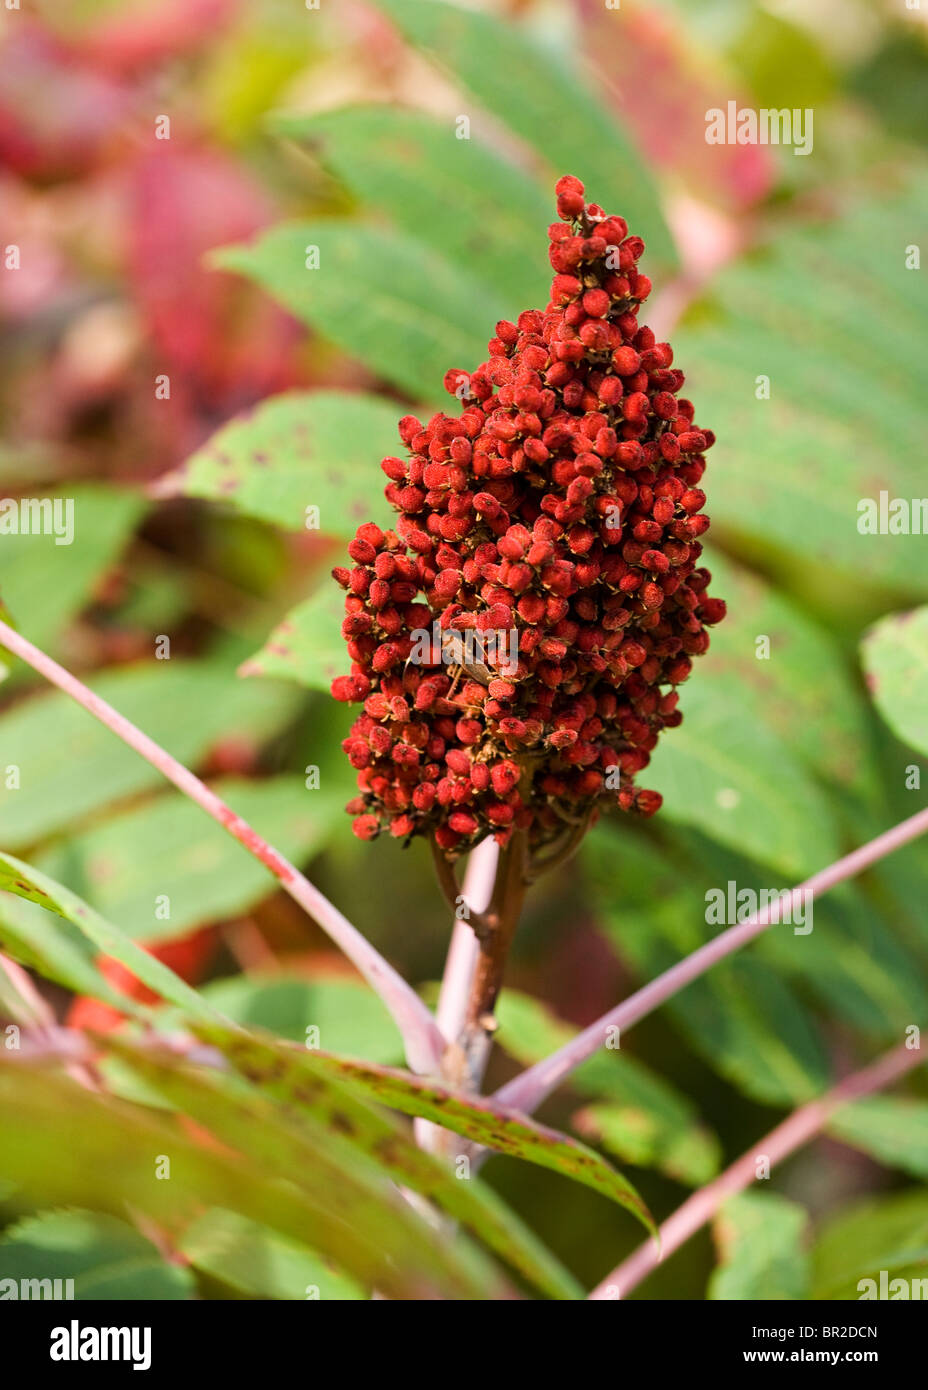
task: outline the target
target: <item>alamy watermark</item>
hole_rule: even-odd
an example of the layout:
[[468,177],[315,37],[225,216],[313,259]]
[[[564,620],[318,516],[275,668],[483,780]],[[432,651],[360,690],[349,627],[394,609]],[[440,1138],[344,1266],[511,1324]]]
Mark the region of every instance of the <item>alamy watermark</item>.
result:
[[861,498],[857,504],[857,529],[860,534],[901,535],[928,535],[928,498],[890,498],[888,491],[882,489],[876,498]]
[[8,498],[0,498],[0,538],[4,535],[43,535],[53,537],[55,545],[72,545],[74,538],[74,524],[75,502],[73,498]]
[[74,1278],[0,1278],[0,1301],[39,1301],[74,1300]]
[[813,151],[813,110],[809,108],[759,109],[739,108],[734,100],[729,100],[725,108],[709,108],[705,114],[707,127],[705,137],[707,144],[770,145],[792,146],[794,155],[805,156]]
[[890,1279],[888,1270],[879,1270],[879,1281],[873,1278],[864,1278],[858,1281],[859,1301],[872,1300],[911,1301],[928,1301],[928,1278],[912,1279],[901,1277]]
[[813,893],[811,889],[783,890],[743,888],[739,889],[735,881],[729,880],[725,888],[712,888],[705,892],[706,907],[705,920],[710,925],[736,925],[744,922],[761,912],[769,909],[769,921],[774,924],[781,923],[792,925],[794,934],[807,935],[813,931]]
[[460,667],[485,685],[496,676],[512,677],[518,673],[519,641],[518,629],[493,629],[482,631],[471,627],[463,630],[442,629],[437,619],[430,629],[416,629],[411,632],[412,648],[407,659],[411,664],[433,665],[439,658],[444,665]]

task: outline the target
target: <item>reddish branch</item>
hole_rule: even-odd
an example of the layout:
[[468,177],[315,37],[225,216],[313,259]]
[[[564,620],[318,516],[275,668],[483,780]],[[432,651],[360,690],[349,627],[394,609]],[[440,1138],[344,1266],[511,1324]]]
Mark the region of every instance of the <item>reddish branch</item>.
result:
[[625,1297],[665,1258],[676,1250],[713,1217],[725,1200],[748,1187],[756,1177],[756,1154],[764,1154],[772,1167],[820,1133],[840,1106],[882,1089],[926,1060],[921,1050],[902,1044],[868,1067],[847,1078],[822,1097],[803,1106],[752,1147],[715,1180],[692,1195],[660,1228],[660,1253],[654,1241],[646,1242],[608,1275],[589,1296],[593,1300],[612,1300]]

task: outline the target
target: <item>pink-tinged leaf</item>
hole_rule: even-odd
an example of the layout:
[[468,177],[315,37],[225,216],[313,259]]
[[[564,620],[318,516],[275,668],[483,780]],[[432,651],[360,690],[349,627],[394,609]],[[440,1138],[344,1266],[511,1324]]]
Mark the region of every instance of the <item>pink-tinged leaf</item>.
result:
[[219,152],[184,145],[179,138],[157,142],[152,134],[151,149],[142,156],[129,175],[129,272],[158,363],[157,371],[171,375],[171,398],[198,405],[203,412],[224,417],[298,381],[294,350],[302,334],[291,320],[256,290],[204,266],[205,253],[225,242],[248,238],[274,218],[274,210],[260,185]]
[[73,0],[63,7],[60,0],[38,0],[39,11],[50,27],[69,38],[80,52],[106,71],[129,72],[195,51],[206,43],[215,41],[243,7],[242,0],[111,0],[101,5],[74,4]]
[[652,162],[684,178],[688,188],[737,212],[762,198],[774,184],[775,166],[769,151],[758,146],[708,145],[705,139],[707,109],[722,105],[732,94],[723,71],[670,16],[653,9],[606,8],[602,0],[576,0],[583,22],[584,45],[595,71],[603,76],[607,96]]
[[110,77],[83,64],[65,47],[24,18],[0,48],[0,163],[27,178],[49,179],[78,175],[89,170],[106,150],[121,140],[131,100],[129,90]]

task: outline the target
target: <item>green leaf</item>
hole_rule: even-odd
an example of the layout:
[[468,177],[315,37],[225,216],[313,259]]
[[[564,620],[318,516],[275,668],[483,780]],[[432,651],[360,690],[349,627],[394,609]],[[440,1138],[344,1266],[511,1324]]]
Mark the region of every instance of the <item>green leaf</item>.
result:
[[[287,309],[392,384],[415,396],[433,401],[442,397],[444,373],[453,366],[472,371],[485,359],[487,342],[499,317],[494,298],[479,279],[412,238],[402,234],[348,220],[332,218],[313,222],[283,224],[270,230],[252,245],[223,248],[209,258],[217,268],[241,272],[270,291]],[[306,268],[308,247],[319,248],[318,268]],[[539,260],[546,254],[540,245]]]
[[310,598],[294,608],[272,632],[264,646],[241,667],[242,675],[259,675],[291,680],[314,689],[328,691],[334,677],[347,673],[350,663],[341,629],[345,614],[345,595],[339,586],[332,581],[322,584]]
[[[53,494],[34,494],[60,504],[73,503],[73,533],[69,544],[62,526],[63,543],[58,544],[55,534],[7,534],[0,531],[3,560],[3,592],[25,635],[43,649],[55,649],[64,628],[92,599],[94,586],[119,557],[148,505],[136,494],[102,485],[61,481]],[[62,512],[59,519],[66,521],[68,513]]]
[[[814,567],[827,567],[835,600],[857,599],[862,585],[893,587],[904,592],[928,592],[921,534],[862,534],[858,503],[885,493],[909,501],[923,497],[922,434],[923,362],[928,351],[928,285],[919,270],[906,269],[906,249],[923,219],[928,168],[913,162],[909,189],[899,196],[882,192],[826,224],[814,222],[782,231],[763,252],[728,266],[713,284],[712,313],[675,330],[675,357],[687,373],[687,392],[698,404],[697,419],[711,426],[720,441],[711,451],[707,482],[713,524],[743,543],[779,552],[778,570],[797,592],[808,592]],[[769,379],[769,399],[757,398],[759,377]],[[800,313],[788,287],[802,285]]]
[[0,898],[0,948],[24,965],[75,993],[87,995],[117,1008],[147,1017],[149,1011],[118,991],[106,981],[94,962],[94,954],[89,942],[73,926],[49,911],[23,899],[4,894]]
[[308,1087],[310,1097],[318,1080],[339,1081],[358,1096],[434,1122],[474,1142],[563,1174],[604,1194],[634,1214],[652,1233],[656,1230],[649,1211],[631,1184],[590,1148],[489,1100],[464,1094],[400,1070],[356,1062],[316,1051],[299,1052],[272,1039],[226,1035],[222,1029],[197,1027],[198,1036],[218,1047],[233,1065],[287,1104],[301,1105],[301,1092]]
[[214,1021],[221,1017],[191,988],[166,966],[137,945],[120,930],[110,924],[72,892],[16,858],[0,853],[0,892],[9,892],[58,914],[76,926],[101,952],[118,960],[151,989],[183,1010],[186,1016],[204,1021]]
[[376,501],[380,459],[397,449],[399,408],[382,398],[359,392],[320,390],[311,392],[292,392],[268,399],[252,411],[223,425],[180,469],[158,481],[158,496],[192,496],[226,504],[242,513],[296,532],[307,528],[306,507],[319,508],[318,529],[322,534],[352,539],[359,525],[387,506]]
[[[0,1056],[0,1171],[19,1184],[28,1200],[80,1206],[121,1215],[128,1205],[170,1231],[180,1232],[205,1205],[230,1209],[319,1251],[369,1288],[378,1288],[391,1298],[421,1298],[425,1289],[448,1298],[500,1297],[504,1292],[492,1270],[459,1242],[453,1250],[390,1192],[388,1185],[340,1151],[337,1164],[321,1144],[306,1145],[310,1153],[280,1181],[284,1150],[272,1114],[260,1109],[260,1123],[242,1121],[227,1149],[207,1148],[162,1113],[88,1091],[69,1078]],[[164,1180],[164,1159],[170,1161],[170,1181]]]
[[[706,1183],[719,1171],[720,1147],[717,1137],[700,1121],[695,1107],[676,1089],[624,1049],[607,1050],[605,1046],[569,1075],[570,1090],[607,1102],[587,1106],[571,1119],[582,1134],[625,1162],[658,1168],[669,1176],[695,1186]],[[534,1064],[566,1044],[578,1030],[564,1023],[538,1001],[516,991],[506,989],[497,1006],[499,1044],[525,1066]]]
[[[276,882],[263,865],[199,807],[177,792],[170,791],[103,823],[37,857],[37,867],[53,878],[64,879],[103,915],[118,922],[134,940],[148,944],[177,937],[200,925],[245,913],[276,889]],[[319,850],[342,806],[322,789],[307,790],[302,777],[290,773],[261,781],[227,778],[213,784],[213,790],[288,859],[303,861]]]
[[682,726],[664,733],[647,770],[648,785],[657,788],[664,796],[663,815],[682,824],[695,825],[707,835],[799,880],[837,859],[840,847],[830,807],[819,787],[797,759],[789,743],[760,723],[726,672],[701,670],[681,693]]
[[[859,881],[839,887],[814,903],[807,902],[799,920],[776,925],[761,934],[748,949],[751,955],[780,972],[784,979],[815,994],[823,1006],[879,1041],[896,1039],[911,1017],[921,1018],[928,1009],[928,992],[919,960],[899,938],[898,913],[881,911],[865,897]],[[731,925],[792,887],[788,880],[778,882],[755,863],[718,845],[702,834],[680,826],[662,852],[661,876],[665,895],[675,891],[694,904],[705,921],[709,903],[721,892],[725,901],[724,918]],[[713,912],[707,936],[719,930],[718,914]],[[746,890],[752,895],[745,901],[737,896]]]
[[207,983],[201,990],[203,997],[225,1017],[242,1026],[265,1030],[284,1040],[306,1044],[308,1028],[319,1030],[313,1037],[324,1049],[387,1064],[401,1062],[404,1048],[395,1024],[379,997],[364,982],[347,977],[313,978],[283,974],[271,976],[239,975]]
[[928,1178],[928,1101],[914,1098],[875,1096],[859,1100],[838,1110],[828,1122],[827,1129],[832,1136],[868,1154],[886,1166],[896,1168],[922,1178]]
[[178,1249],[195,1269],[247,1298],[279,1300],[361,1300],[367,1297],[365,1290],[310,1249],[269,1228],[229,1210],[211,1208],[189,1226],[179,1242]]
[[[694,683],[709,674],[737,693],[738,702],[750,717],[761,721],[814,771],[843,787],[874,797],[877,780],[866,721],[866,710],[832,635],[795,604],[753,572],[707,546],[704,559],[713,576],[712,592],[726,599],[729,609],[725,621],[712,629],[710,650],[700,662]],[[769,656],[761,642],[760,637],[769,639]],[[690,694],[687,687],[683,693],[684,703]]]
[[478,101],[532,147],[556,178],[569,173],[584,181],[589,199],[626,218],[631,232],[644,238],[648,246],[648,263],[662,273],[677,261],[651,175],[617,123],[595,95],[591,75],[573,70],[561,55],[535,41],[528,30],[484,12],[429,0],[377,0],[378,6],[397,23],[406,37],[429,56],[438,60],[455,80],[473,93]]
[[[720,963],[668,1001],[667,1010],[683,1028],[691,1044],[715,1070],[747,1094],[768,1104],[795,1104],[819,1095],[827,1083],[828,1069],[824,1047],[809,1014],[773,969],[748,954],[740,954]],[[691,886],[680,887],[677,870],[641,836],[599,826],[586,837],[582,853],[592,888],[592,901],[599,920],[620,958],[631,963],[642,980],[651,979],[703,944],[716,931],[706,923],[706,898]]]
[[809,1258],[803,1249],[809,1219],[805,1209],[775,1192],[747,1192],[732,1197],[722,1206],[713,1223],[713,1232],[719,1252],[719,1265],[710,1279],[707,1296],[714,1300],[739,1300],[778,1301],[808,1298]]
[[[323,1197],[330,1172],[343,1170],[377,1190],[387,1176],[433,1200],[444,1210],[467,1225],[530,1280],[555,1297],[576,1297],[580,1290],[491,1191],[480,1184],[461,1182],[445,1164],[419,1149],[397,1124],[368,1105],[355,1101],[345,1086],[330,1083],[315,1087],[304,1076],[298,1120],[287,1107],[272,1104],[273,1084],[230,1088],[222,1074],[177,1066],[176,1054],[154,1055],[123,1040],[109,1039],[114,1052],[183,1113],[192,1116],[222,1140],[267,1166],[268,1171],[294,1182],[296,1174]],[[262,1084],[257,1040],[223,1029],[221,1039],[223,1053],[249,1059],[243,1073]],[[210,1030],[213,1043],[220,1037]]]
[[869,690],[879,712],[898,738],[921,753],[928,754],[928,703],[924,697],[928,678],[928,605],[911,612],[891,615],[881,620],[865,634],[861,648],[861,655]]
[[[163,776],[64,693],[48,692],[33,697],[0,716],[0,763],[18,767],[20,786],[13,790],[0,780],[0,844],[10,849],[22,848],[85,818],[110,802],[163,784]],[[258,745],[296,714],[300,702],[288,686],[261,686],[237,679],[230,668],[216,661],[188,662],[173,659],[127,666],[90,679],[88,686],[188,767],[197,764],[220,737],[238,735]]]
[[830,892],[827,899],[814,903],[814,927],[810,934],[796,936],[788,926],[784,930],[774,927],[759,940],[756,953],[797,984],[803,984],[818,997],[823,1006],[875,1038],[888,1041],[897,1038],[911,1018],[921,1018],[928,1009],[928,989],[919,960],[898,937],[898,927],[893,918],[884,916],[863,894],[860,885]]
[[182,1300],[194,1297],[195,1285],[188,1268],[168,1263],[152,1243],[126,1222],[104,1213],[85,1210],[47,1211],[27,1218],[7,1230],[0,1242],[0,1282],[7,1278],[22,1280],[74,1279],[74,1300]]
[[[921,1188],[859,1202],[849,1210],[843,1209],[824,1223],[813,1251],[813,1297],[820,1299],[860,1299],[865,1292],[877,1297],[880,1277],[925,1280],[928,1275],[928,1192]],[[876,1280],[877,1290],[868,1290],[861,1282],[866,1279]],[[922,1283],[922,1298],[928,1296],[928,1284]]]
[[366,206],[387,214],[397,227],[464,267],[494,291],[498,317],[515,319],[523,310],[547,304],[551,276],[542,239],[552,216],[552,200],[531,177],[477,138],[457,139],[454,119],[439,120],[422,112],[380,104],[347,108],[314,114],[281,115],[273,119],[273,129],[307,143],[313,152]]

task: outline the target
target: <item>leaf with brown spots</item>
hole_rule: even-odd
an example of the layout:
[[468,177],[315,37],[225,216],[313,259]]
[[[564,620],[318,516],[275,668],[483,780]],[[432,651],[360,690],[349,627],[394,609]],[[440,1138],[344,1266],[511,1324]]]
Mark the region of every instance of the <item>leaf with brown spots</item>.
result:
[[333,679],[346,671],[345,641],[340,631],[344,616],[344,592],[332,582],[324,584],[308,599],[291,611],[271,634],[263,647],[239,668],[242,675],[257,675],[294,680],[303,685],[328,692]]
[[[208,1029],[210,1039],[230,1056],[238,1057],[237,1070],[253,1084],[243,1085],[238,1076],[188,1065],[176,1053],[151,1051],[122,1039],[101,1040],[151,1088],[229,1147],[255,1159],[263,1169],[323,1197],[331,1189],[334,1208],[341,1174],[348,1175],[358,1186],[357,1207],[344,1207],[343,1216],[366,1232],[381,1232],[380,1243],[401,1260],[403,1234],[382,1230],[383,1222],[373,1205],[373,1198],[389,1190],[387,1179],[422,1194],[472,1231],[534,1286],[549,1296],[562,1299],[583,1296],[579,1287],[492,1191],[479,1182],[460,1182],[444,1164],[420,1149],[396,1122],[324,1074],[301,1080],[290,1094],[287,1057],[273,1046],[230,1029]],[[447,1252],[450,1269],[460,1267],[480,1280],[487,1297],[505,1296],[505,1286],[484,1257],[463,1237],[453,1242],[438,1240],[437,1250]],[[412,1210],[399,1203],[401,1215]]]
[[[164,1112],[92,1092],[67,1077],[0,1051],[0,1170],[19,1186],[27,1203],[81,1207],[125,1217],[127,1208],[141,1213],[175,1240],[205,1206],[225,1208],[315,1249],[367,1286],[399,1300],[504,1298],[509,1290],[488,1261],[462,1239],[453,1248],[393,1193],[387,1180],[332,1152],[315,1134],[298,1140],[277,1123],[271,1106],[228,1101],[216,1088],[177,1069],[177,1059],[156,1069],[160,1085],[176,1072],[175,1096],[189,1114],[221,1142],[210,1144],[193,1136]],[[170,1156],[170,1181],[155,1181],[155,1156]]]
[[269,399],[256,408],[226,423],[176,471],[159,480],[154,489],[158,496],[189,496],[228,504],[239,512],[296,532],[307,529],[307,506],[319,508],[318,529],[324,535],[352,538],[360,524],[368,519],[377,494],[370,481],[379,477],[379,460],[399,447],[397,429],[398,407],[375,395],[332,390],[289,392]]
[[476,1143],[550,1169],[594,1189],[630,1211],[650,1232],[657,1234],[653,1218],[635,1188],[601,1156],[583,1144],[485,1098],[469,1096],[441,1084],[398,1069],[357,1062],[320,1051],[298,1050],[269,1037],[232,1033],[211,1025],[195,1027],[196,1034],[219,1049],[237,1069],[281,1100],[311,1110],[318,1102],[321,1085],[339,1081],[354,1095],[436,1123]]

